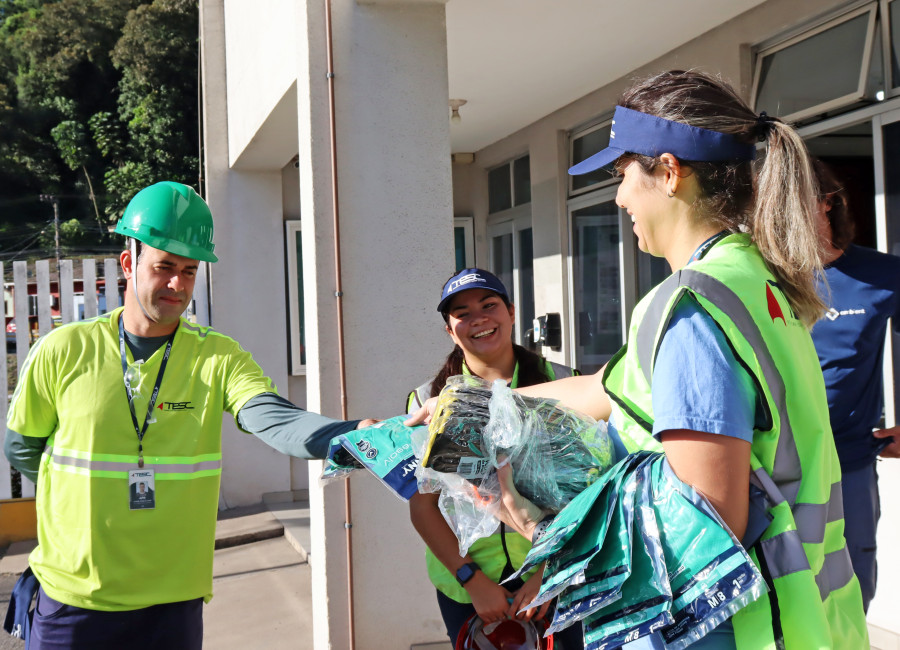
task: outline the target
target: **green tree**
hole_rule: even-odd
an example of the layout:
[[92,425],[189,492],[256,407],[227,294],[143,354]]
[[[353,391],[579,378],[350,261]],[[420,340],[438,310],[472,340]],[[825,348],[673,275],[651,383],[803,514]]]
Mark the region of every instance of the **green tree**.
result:
[[47,205],[38,203],[40,193],[60,196],[61,213],[83,224],[94,218],[101,233],[118,216],[135,192],[150,183],[165,179],[191,183],[197,176],[199,157],[197,141],[197,47],[198,13],[196,0],[0,0],[0,224],[36,223],[38,231],[47,219]]

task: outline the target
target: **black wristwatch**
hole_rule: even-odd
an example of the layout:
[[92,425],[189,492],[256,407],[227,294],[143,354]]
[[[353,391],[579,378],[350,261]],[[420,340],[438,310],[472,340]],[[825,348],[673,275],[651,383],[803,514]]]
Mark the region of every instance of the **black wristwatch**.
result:
[[480,570],[480,567],[474,562],[470,562],[460,567],[456,572],[455,576],[460,585],[463,586],[474,577],[476,571]]

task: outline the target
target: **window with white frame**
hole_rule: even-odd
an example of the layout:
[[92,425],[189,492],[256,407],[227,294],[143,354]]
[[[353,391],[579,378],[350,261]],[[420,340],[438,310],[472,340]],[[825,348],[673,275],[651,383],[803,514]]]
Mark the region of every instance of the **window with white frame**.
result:
[[505,285],[517,310],[514,340],[521,345],[531,345],[530,334],[535,313],[533,258],[533,240],[531,216],[530,156],[524,155],[488,171],[489,217],[488,227],[489,249],[489,268]]
[[289,323],[290,375],[306,375],[306,368],[303,278],[302,251],[301,221],[297,220],[285,221],[285,243],[286,251],[289,309]]
[[516,215],[508,215],[506,219],[490,223],[488,227],[488,235],[490,243],[490,269],[504,284],[516,309],[516,326],[514,334],[515,341],[521,345],[531,345],[530,333],[535,315],[533,248],[533,236],[530,211]]
[[488,183],[489,213],[492,214],[530,203],[531,199],[530,168],[530,157],[525,155],[494,168],[488,171]]
[[839,15],[831,15],[816,21],[800,33],[774,39],[757,47],[752,102],[755,109],[795,122],[850,109],[862,104],[882,100],[885,94],[884,53],[882,45],[883,34],[879,26],[879,2],[871,2]]
[[456,217],[454,220],[454,241],[455,263],[455,273],[463,269],[473,267],[475,263],[474,238],[474,217]]
[[[610,116],[599,123],[577,131],[569,138],[569,167],[579,163],[607,147],[610,139],[612,121]],[[569,176],[569,195],[575,195],[587,192],[609,184],[614,180],[609,171],[599,170],[575,176]]]

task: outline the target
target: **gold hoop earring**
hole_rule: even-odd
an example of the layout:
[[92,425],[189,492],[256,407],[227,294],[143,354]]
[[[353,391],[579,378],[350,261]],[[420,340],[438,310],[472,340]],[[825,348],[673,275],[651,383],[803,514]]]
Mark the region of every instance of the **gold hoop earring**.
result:
[[667,191],[667,196],[668,198],[672,198],[675,196],[675,192],[671,191]]

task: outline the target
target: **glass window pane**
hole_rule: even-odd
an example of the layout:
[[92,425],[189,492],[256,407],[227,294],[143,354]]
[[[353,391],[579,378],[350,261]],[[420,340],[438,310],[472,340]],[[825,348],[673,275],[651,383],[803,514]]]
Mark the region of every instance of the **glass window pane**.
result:
[[846,95],[856,93],[860,82],[869,15],[864,13],[848,21],[837,25],[795,44],[765,56],[762,63],[755,110],[764,110],[773,115],[789,115]]
[[511,187],[510,176],[510,167],[508,164],[490,171],[488,175],[489,207],[489,212],[492,213],[508,209],[512,207]]
[[531,202],[530,160],[529,156],[525,156],[514,161],[513,166],[515,205],[521,205]]
[[895,0],[889,4],[889,21],[891,44],[890,42],[891,56],[892,82],[894,87],[900,87],[900,3]]
[[505,234],[493,237],[491,242],[492,250],[491,261],[492,259],[492,268],[490,269],[501,281],[505,286],[513,303],[517,302],[514,295],[513,260],[513,237],[512,233]]
[[303,273],[302,242],[302,233],[297,230],[295,242],[297,265],[297,293],[299,324],[298,322],[300,353],[300,361],[301,365],[306,365],[305,342],[305,321],[304,298]]
[[[891,254],[900,255],[900,122],[894,122],[884,126],[882,131],[883,139],[883,153],[885,188],[885,194],[887,213],[887,249]],[[900,375],[900,335],[895,327],[892,331],[893,367],[893,372],[895,383]],[[894,391],[895,414],[900,414],[900,391]]]
[[576,363],[577,367],[584,372],[595,372],[622,346],[622,304],[620,284],[620,262],[619,247],[620,237],[618,209],[614,201],[608,201],[573,212],[573,243]]
[[[671,273],[670,268],[665,258],[653,256],[638,250],[636,254],[638,283],[637,289],[638,293],[637,298],[639,300],[653,288],[667,278]],[[637,247],[635,237],[635,249]]]
[[466,228],[458,226],[454,228],[455,261],[456,272],[460,271],[466,267],[466,252],[465,229]]
[[[607,125],[583,136],[574,139],[572,145],[572,158],[570,165],[577,164],[603,149],[608,145],[612,125]],[[590,173],[571,177],[573,191],[585,188],[600,182],[609,180],[612,176],[607,172],[600,169]]]
[[531,227],[518,232],[519,244],[519,255],[520,263],[519,267],[520,295],[516,308],[519,334],[519,340],[525,342],[529,340],[526,335],[532,328],[532,322],[535,316],[534,281],[533,248],[533,232]]

